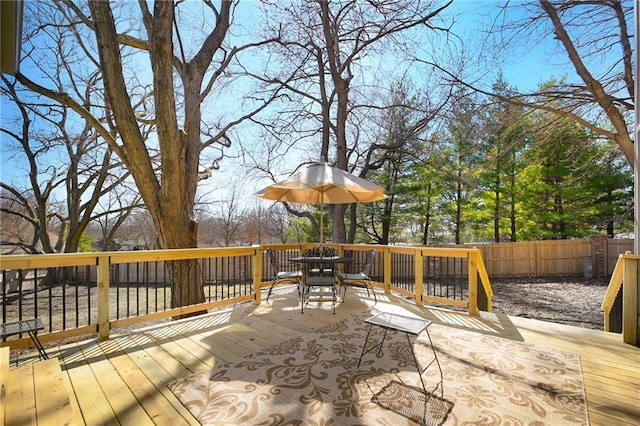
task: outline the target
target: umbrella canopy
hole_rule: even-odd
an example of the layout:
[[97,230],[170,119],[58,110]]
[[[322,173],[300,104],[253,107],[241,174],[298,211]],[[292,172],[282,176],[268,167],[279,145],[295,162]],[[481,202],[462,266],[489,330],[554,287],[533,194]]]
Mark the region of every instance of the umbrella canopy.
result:
[[321,212],[321,230],[320,241],[322,245],[323,211],[324,204],[341,204],[374,202],[387,198],[382,187],[335,167],[331,166],[326,163],[317,163],[287,178],[266,187],[256,193],[260,197],[271,200],[305,204],[320,204]]

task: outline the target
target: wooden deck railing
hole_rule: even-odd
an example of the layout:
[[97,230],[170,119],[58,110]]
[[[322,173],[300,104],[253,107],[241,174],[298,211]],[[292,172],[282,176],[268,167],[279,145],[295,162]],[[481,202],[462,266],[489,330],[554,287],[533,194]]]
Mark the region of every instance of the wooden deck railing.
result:
[[623,342],[637,346],[640,342],[638,324],[638,286],[640,285],[638,279],[638,264],[640,260],[640,255],[628,253],[619,256],[610,281],[601,308],[604,313],[604,331],[622,332]]
[[[0,290],[3,323],[38,317],[45,323],[45,330],[40,336],[43,343],[93,333],[106,340],[111,329],[149,321],[157,321],[198,311],[244,302],[262,303],[261,288],[270,285],[273,272],[264,252],[271,246],[281,258],[298,256],[314,244],[286,244],[248,247],[89,253],[0,256],[0,270],[3,280]],[[493,293],[480,251],[474,248],[438,248],[337,244],[326,244],[354,259],[347,267],[351,273],[362,270],[368,249],[375,249],[379,252],[371,274],[375,284],[388,294],[392,291],[404,294],[421,304],[426,302],[465,308],[473,316],[481,310],[490,311]],[[170,307],[171,282],[167,269],[167,262],[197,258],[202,268],[202,279],[205,290],[205,303],[177,308]],[[25,335],[0,342],[0,346],[22,347],[31,344]],[[50,280],[50,274],[56,274],[57,281]]]

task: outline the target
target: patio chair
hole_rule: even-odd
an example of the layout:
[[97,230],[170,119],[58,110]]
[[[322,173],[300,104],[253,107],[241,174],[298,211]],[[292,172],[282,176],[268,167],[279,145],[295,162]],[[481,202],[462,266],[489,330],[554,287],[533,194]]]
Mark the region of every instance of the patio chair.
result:
[[303,273],[299,270],[281,270],[281,266],[276,259],[275,253],[270,247],[267,251],[274,273],[273,282],[267,294],[266,301],[268,301],[274,287],[279,284],[290,283],[297,283],[298,297],[301,297],[300,287],[303,277]]
[[337,274],[336,269],[338,264],[331,261],[324,262],[320,259],[325,258],[330,259],[337,256],[335,249],[326,247],[321,248],[317,247],[306,251],[303,257],[317,258],[318,262],[305,262],[305,279],[302,286],[301,309],[301,313],[304,313],[304,305],[309,302],[311,296],[321,297],[324,293],[329,293],[331,296],[333,314],[335,314],[335,309],[338,293],[336,283]]
[[[305,251],[303,254],[304,257],[316,257],[320,258],[337,256],[337,252],[334,248],[326,247],[315,247]],[[323,270],[320,269],[322,265],[318,263],[319,264],[307,264],[307,276],[311,276],[326,275],[334,272],[334,268],[326,268]]]
[[365,288],[368,296],[370,296],[370,292],[373,293],[375,303],[377,303],[377,299],[376,294],[371,283],[370,273],[377,253],[378,252],[374,249],[368,251],[365,265],[363,271],[359,273],[342,273],[338,274],[338,277],[340,284],[344,289],[342,299],[344,301],[348,287]]

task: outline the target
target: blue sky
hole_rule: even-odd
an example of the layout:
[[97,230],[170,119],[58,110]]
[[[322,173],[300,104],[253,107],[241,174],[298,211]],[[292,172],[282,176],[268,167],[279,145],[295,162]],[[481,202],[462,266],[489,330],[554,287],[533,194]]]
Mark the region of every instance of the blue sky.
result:
[[[554,47],[552,38],[550,42],[536,46],[535,50],[518,54],[507,55],[511,62],[505,59],[501,61],[502,69],[508,81],[521,90],[534,90],[539,83],[547,79],[553,74],[558,75],[562,74],[565,70],[547,66],[550,61],[547,55],[553,52]],[[455,0],[448,13],[455,13],[458,17],[453,30],[465,40],[465,48],[472,50],[477,48],[477,43],[482,40],[478,35],[478,27],[486,24],[491,21],[490,13],[500,2],[489,0]],[[6,136],[0,134],[0,178],[4,181],[11,181],[15,175],[22,175],[20,164],[18,164],[5,153]],[[254,15],[254,9],[258,2],[241,2],[236,15],[244,20],[250,21]],[[4,102],[0,105],[0,118],[3,126],[7,126],[6,118],[7,106]],[[566,58],[558,58],[550,62],[566,63]],[[29,73],[26,64],[22,72]]]

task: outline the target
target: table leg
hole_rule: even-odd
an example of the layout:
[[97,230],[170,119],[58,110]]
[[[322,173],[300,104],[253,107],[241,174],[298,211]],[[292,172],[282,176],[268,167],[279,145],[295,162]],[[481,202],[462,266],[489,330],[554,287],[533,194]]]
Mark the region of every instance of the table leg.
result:
[[384,331],[381,342],[375,345],[368,349],[366,349],[369,338],[373,325],[374,324],[370,324],[367,333],[363,347],[362,352],[360,356],[357,368],[359,368],[364,355],[378,348],[378,354],[381,352],[383,344],[387,334],[388,329],[383,327]]
[[418,372],[425,395],[427,394],[426,386],[422,377],[422,373],[427,369],[421,370],[416,356],[415,353],[413,345],[410,339],[409,333],[405,333],[407,338],[411,353],[413,357],[416,368]]
[[369,325],[367,333],[361,354],[359,358],[358,364],[357,367],[358,368],[360,367],[362,359],[365,353],[365,351],[369,338],[370,333],[372,328],[372,325]]
[[[423,374],[433,363],[435,361],[438,367],[440,375],[440,380],[434,389],[434,394],[439,387],[441,392],[441,397],[443,397],[443,374],[438,358],[429,333],[428,329],[424,331],[426,331],[434,358],[423,368],[420,367],[417,357],[416,357],[413,345],[410,339],[409,333],[405,333],[409,344],[410,348],[421,382],[425,395],[427,394],[426,386],[422,376]],[[416,338],[417,341],[417,335]]]
[[[443,395],[443,372],[437,356],[436,351],[433,345],[428,328],[426,331],[429,342],[429,344],[432,350],[434,357],[434,359],[437,365],[439,370],[440,380],[438,384],[434,390],[434,393],[440,386],[441,396],[442,399]],[[425,370],[431,365],[433,361],[432,362],[428,364]]]
[[49,359],[48,354],[47,356],[46,352],[37,335],[37,332],[33,331],[29,331],[28,333],[37,349],[41,358],[44,359]]

